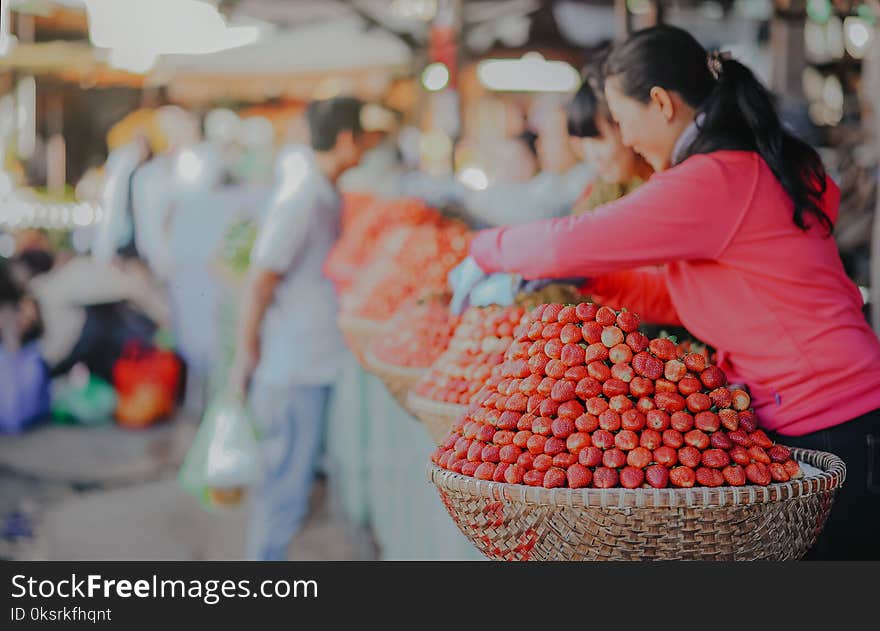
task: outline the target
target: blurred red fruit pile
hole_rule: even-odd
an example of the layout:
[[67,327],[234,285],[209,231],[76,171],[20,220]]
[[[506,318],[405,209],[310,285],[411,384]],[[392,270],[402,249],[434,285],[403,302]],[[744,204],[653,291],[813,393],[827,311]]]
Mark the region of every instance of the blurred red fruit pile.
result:
[[574,305],[551,304],[538,306],[524,322],[493,378],[432,457],[433,462],[447,469],[484,480],[545,487],[642,488],[765,485],[802,476],[788,448],[774,443],[758,426],[747,392],[728,388],[725,373],[697,353],[681,354],[673,341],[662,337],[651,340],[638,331],[639,317],[628,311],[619,312],[590,303]]
[[437,401],[460,404],[468,404],[482,387],[488,383],[495,383],[492,370],[503,361],[505,352],[513,341],[514,332],[525,314],[525,309],[515,306],[506,307],[491,306],[470,308],[463,314],[446,351],[434,363],[430,370],[414,388],[414,394]]
[[448,272],[466,256],[470,237],[467,227],[459,221],[444,220],[438,223],[397,229],[384,240],[384,255],[376,255],[342,299],[342,311],[347,314],[378,321],[385,321],[391,318],[402,304],[407,301],[446,291]]
[[377,359],[392,365],[419,368],[429,368],[442,354],[447,348],[460,318],[450,314],[448,307],[448,296],[444,296],[409,302],[401,307],[388,324],[386,331],[382,335],[377,335],[371,344],[371,350]]

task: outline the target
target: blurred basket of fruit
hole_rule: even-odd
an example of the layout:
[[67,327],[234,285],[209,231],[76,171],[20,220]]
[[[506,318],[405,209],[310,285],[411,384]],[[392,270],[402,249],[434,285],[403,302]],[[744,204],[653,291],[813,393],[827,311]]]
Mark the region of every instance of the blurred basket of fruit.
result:
[[728,387],[725,373],[699,353],[686,353],[668,338],[649,339],[639,331],[639,316],[588,303],[540,305],[524,318],[498,367],[432,456],[432,476],[453,519],[481,550],[493,558],[550,559],[796,558],[805,553],[820,530],[845,471],[842,461],[829,454],[801,453],[808,463],[827,472],[803,484],[804,473],[788,448],[774,443],[758,425],[747,391]]

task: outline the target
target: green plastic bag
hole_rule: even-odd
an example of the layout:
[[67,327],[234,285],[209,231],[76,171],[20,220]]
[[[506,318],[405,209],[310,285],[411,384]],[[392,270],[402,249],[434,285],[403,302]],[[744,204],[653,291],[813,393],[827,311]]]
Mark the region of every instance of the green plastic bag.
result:
[[193,442],[184,460],[179,475],[179,482],[184,490],[198,498],[204,507],[210,509],[229,507],[239,504],[248,488],[258,482],[262,474],[260,453],[257,437],[250,414],[243,402],[233,397],[222,395],[214,400],[206,412]]
[[55,381],[53,386],[51,411],[54,421],[59,424],[97,425],[112,421],[117,404],[117,396],[113,387],[102,379],[92,374],[81,365],[73,368],[68,376]]

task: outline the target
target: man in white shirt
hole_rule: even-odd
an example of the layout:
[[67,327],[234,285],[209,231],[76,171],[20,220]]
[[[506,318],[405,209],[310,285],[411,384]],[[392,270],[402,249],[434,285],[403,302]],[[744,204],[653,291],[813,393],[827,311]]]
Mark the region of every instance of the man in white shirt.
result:
[[362,103],[356,99],[339,97],[311,103],[307,112],[312,148],[301,146],[286,148],[279,157],[277,182],[270,205],[262,221],[252,254],[250,279],[244,295],[233,387],[243,393],[250,380],[250,401],[260,436],[265,470],[264,479],[253,491],[246,555],[255,560],[285,560],[287,548],[307,514],[312,480],[320,454],[326,405],[342,358],[343,344],[336,326],[336,300],[333,285],[323,272],[323,264],[340,231],[340,199],[335,186],[340,174],[357,164],[372,138],[362,132],[361,119]]

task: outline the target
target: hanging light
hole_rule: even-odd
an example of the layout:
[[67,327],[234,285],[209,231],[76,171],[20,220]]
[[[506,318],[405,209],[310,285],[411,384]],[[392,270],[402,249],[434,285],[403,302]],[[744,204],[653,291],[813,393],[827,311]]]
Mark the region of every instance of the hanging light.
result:
[[521,92],[573,92],[580,84],[580,75],[570,64],[560,61],[548,61],[537,52],[529,52],[519,59],[493,59],[481,61],[477,67],[477,75],[483,86],[491,90]]
[[439,91],[443,89],[448,85],[450,77],[449,71],[445,64],[438,62],[427,65],[421,75],[421,80],[424,87],[430,91]]
[[17,42],[17,38],[10,33],[10,8],[11,2],[2,2],[0,9],[0,57],[7,55],[15,46]]
[[863,58],[871,46],[873,37],[873,30],[868,23],[860,17],[850,16],[844,19],[844,27],[845,46],[847,53],[855,59],[859,59]]

